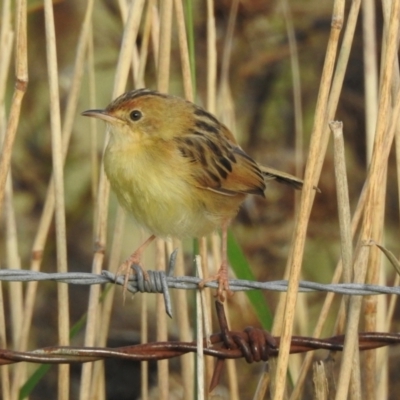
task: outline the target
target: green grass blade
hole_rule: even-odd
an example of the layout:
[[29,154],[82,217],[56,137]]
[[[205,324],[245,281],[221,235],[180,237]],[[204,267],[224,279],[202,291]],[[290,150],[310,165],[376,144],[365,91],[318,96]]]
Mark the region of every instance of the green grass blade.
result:
[[[251,270],[244,254],[230,230],[228,233],[228,256],[230,264],[238,279],[251,280],[255,281],[255,276]],[[273,320],[271,311],[268,306],[262,293],[260,290],[252,290],[245,292],[263,328],[267,330],[271,330]]]

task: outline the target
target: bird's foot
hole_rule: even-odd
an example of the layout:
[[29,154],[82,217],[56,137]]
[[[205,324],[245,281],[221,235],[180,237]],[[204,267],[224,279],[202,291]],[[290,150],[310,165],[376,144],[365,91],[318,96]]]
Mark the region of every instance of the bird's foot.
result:
[[118,268],[117,273],[116,271],[116,276],[124,276],[123,293],[123,299],[125,303],[125,300],[128,283],[130,276],[134,274],[131,273],[131,265],[135,265],[140,268],[143,274],[145,280],[149,280],[149,275],[147,271],[141,266],[141,256],[135,252],[129,256]]
[[215,295],[222,304],[225,300],[225,292],[230,298],[234,293],[230,289],[229,285],[228,272],[228,264],[224,261],[216,274],[207,278],[202,280],[198,285],[202,288],[207,283],[211,281],[218,281],[218,287],[217,292]]

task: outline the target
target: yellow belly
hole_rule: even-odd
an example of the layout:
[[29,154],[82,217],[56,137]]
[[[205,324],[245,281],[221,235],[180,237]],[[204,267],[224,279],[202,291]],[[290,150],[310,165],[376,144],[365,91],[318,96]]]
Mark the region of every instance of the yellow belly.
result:
[[106,173],[121,205],[132,215],[138,223],[155,235],[162,237],[172,236],[180,238],[187,237],[197,237],[207,235],[219,227],[223,222],[232,218],[236,215],[239,206],[245,195],[226,196],[194,186],[184,159],[180,157],[174,157],[166,151],[162,153],[151,154],[143,152],[138,152],[132,157],[133,151],[124,151],[117,149],[107,149],[105,156],[105,167]]

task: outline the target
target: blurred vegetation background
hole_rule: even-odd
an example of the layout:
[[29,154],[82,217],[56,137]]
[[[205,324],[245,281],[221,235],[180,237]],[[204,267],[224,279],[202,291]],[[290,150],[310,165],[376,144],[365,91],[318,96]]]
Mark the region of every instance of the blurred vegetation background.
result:
[[[232,128],[242,147],[259,162],[295,174],[295,120],[293,100],[293,74],[287,30],[287,23],[280,0],[240,0],[235,27],[229,69],[229,87],[235,119]],[[24,99],[12,160],[12,181],[22,268],[28,269],[33,240],[42,210],[52,168],[48,86],[43,5],[41,1],[30,1],[28,17],[28,45],[29,85]],[[249,197],[232,225],[232,230],[245,254],[257,280],[277,280],[282,278],[293,230],[296,195],[291,189],[272,183],[268,186],[265,200]],[[91,107],[88,92],[88,79],[84,78],[70,146],[64,170],[68,257],[69,271],[91,271],[94,245],[93,240],[94,196],[92,184],[91,137],[89,133],[89,122],[78,113]],[[306,156],[331,22],[332,1],[299,0],[288,2],[298,49],[303,125],[302,155]],[[358,199],[366,176],[365,114],[363,72],[363,40],[360,22],[356,32],[336,118],[344,123],[347,168],[352,211]],[[303,279],[328,283],[340,254],[340,244],[333,165],[333,150],[330,144],[325,161],[319,186],[321,193],[317,195],[309,224],[308,237],[303,265]],[[93,19],[96,95],[96,107],[103,108],[110,102],[123,28],[118,2],[109,0],[95,2]],[[56,0],[54,4],[61,110],[63,114],[70,85],[79,34],[86,3],[79,0]],[[29,349],[57,344],[56,285],[40,282]],[[196,81],[196,103],[206,105],[207,50],[206,33],[207,23],[206,1],[194,0],[193,4]],[[114,343],[132,343],[139,328],[139,320],[135,318],[142,298],[138,295],[124,306],[118,290],[111,325],[110,340]],[[389,182],[396,180],[393,156],[393,162],[390,166],[386,214],[388,248],[397,244],[399,221],[397,187]],[[231,0],[217,0],[214,5],[217,31],[218,55],[223,52],[231,4]],[[253,312],[239,301],[240,295],[235,295],[231,301],[232,326],[241,329],[247,325],[260,325]],[[86,310],[89,291],[87,287],[69,286],[71,324],[79,320]],[[183,96],[177,36],[173,25],[170,93]],[[318,315],[322,294],[299,295],[305,319],[312,321]],[[52,224],[41,267],[43,271],[54,272],[56,263],[55,231]],[[147,88],[156,88],[155,49],[150,45],[145,79]],[[133,223],[128,218],[122,253],[124,259],[133,250]],[[41,382],[32,398],[44,398],[43,393],[54,393],[51,378]],[[5,105],[9,108],[15,82],[11,72],[8,78]],[[97,159],[100,163],[104,137],[103,125],[98,125]],[[0,261],[3,268],[14,268],[6,263],[4,237],[1,236]],[[295,331],[311,335],[312,323],[302,325],[301,316]],[[277,293],[263,293],[273,311],[277,301]],[[377,2],[377,33],[382,31],[382,15]],[[253,394],[257,380],[256,376],[242,396]],[[115,217],[116,199],[112,194],[110,221]],[[191,242],[184,243],[188,263],[191,259]],[[330,336],[334,319],[326,324],[325,333]],[[154,320],[150,322],[149,340],[155,340],[153,328]],[[398,330],[399,315],[393,320],[393,329]],[[257,373],[259,366],[244,367]],[[175,334],[173,321],[170,325],[171,337]],[[111,221],[108,228],[111,236],[114,225]],[[136,43],[140,46],[142,37],[140,32]],[[81,335],[73,340],[81,344]],[[238,378],[248,381],[248,374]],[[221,56],[218,60],[218,71],[221,67]]]

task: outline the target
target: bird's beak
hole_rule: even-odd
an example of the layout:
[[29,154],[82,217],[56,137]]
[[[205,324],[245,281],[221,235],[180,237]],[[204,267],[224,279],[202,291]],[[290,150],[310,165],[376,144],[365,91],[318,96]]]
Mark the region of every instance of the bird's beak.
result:
[[95,109],[91,110],[87,110],[81,113],[81,115],[91,117],[97,118],[105,121],[106,122],[113,124],[120,122],[121,121],[117,118],[111,115],[106,111],[108,110],[100,109]]

